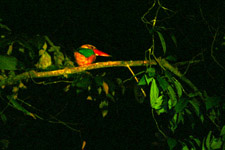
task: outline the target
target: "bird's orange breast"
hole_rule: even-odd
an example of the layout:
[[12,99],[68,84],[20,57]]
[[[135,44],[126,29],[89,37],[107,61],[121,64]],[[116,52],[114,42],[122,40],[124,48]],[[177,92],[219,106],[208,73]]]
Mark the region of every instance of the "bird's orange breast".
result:
[[94,62],[96,58],[96,55],[91,55],[91,56],[87,58],[83,55],[78,52],[74,52],[74,56],[77,64],[80,66],[82,66],[90,64]]

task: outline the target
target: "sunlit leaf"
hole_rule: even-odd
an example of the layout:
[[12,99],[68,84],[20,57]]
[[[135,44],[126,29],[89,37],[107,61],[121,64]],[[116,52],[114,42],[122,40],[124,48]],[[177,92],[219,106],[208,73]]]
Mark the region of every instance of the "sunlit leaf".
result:
[[108,110],[102,110],[102,116],[103,118],[108,114]]
[[90,100],[90,101],[94,99],[90,96],[89,95],[86,99],[86,100]]
[[12,53],[13,48],[13,44],[12,42],[9,46],[7,51],[7,55],[11,55]]
[[153,77],[150,91],[150,103],[152,107],[153,108],[154,108],[157,100],[159,96],[159,90],[156,83],[155,79]]
[[[39,60],[39,61],[35,66],[40,69],[46,69],[52,65],[52,61],[51,56],[46,52],[48,51],[44,51]],[[42,51],[41,49],[39,52]]]
[[158,30],[157,32],[160,39],[163,50],[164,54],[166,53],[166,44],[163,36]]
[[82,146],[82,150],[84,150],[84,149],[86,145],[86,141],[83,141]]
[[148,85],[151,83],[154,78],[153,77],[149,77],[146,75],[145,74],[145,79]]
[[104,80],[102,85],[103,87],[103,91],[104,89],[106,96],[109,92],[109,86],[108,85]]
[[168,105],[169,111],[172,107],[172,100],[170,98],[168,101]]
[[163,96],[161,96],[163,95],[159,96],[155,102],[155,103],[152,107],[156,109],[160,109],[163,101]]
[[65,60],[64,54],[62,52],[58,51],[57,51],[55,52],[54,53],[54,61],[56,66],[62,66],[63,64],[64,59]]
[[156,110],[157,114],[159,115],[168,111],[165,110],[165,108],[161,108],[161,109]]
[[178,119],[178,114],[177,113],[175,114],[174,115],[172,119],[175,125],[176,123],[177,125]]
[[30,114],[26,114],[32,117],[34,119],[36,119],[36,115],[32,113],[28,113]]
[[138,83],[138,85],[146,85],[147,84],[145,79],[145,75],[143,76],[142,77]]
[[42,50],[46,50],[47,48],[47,43],[45,41],[44,44],[42,48],[44,49]]

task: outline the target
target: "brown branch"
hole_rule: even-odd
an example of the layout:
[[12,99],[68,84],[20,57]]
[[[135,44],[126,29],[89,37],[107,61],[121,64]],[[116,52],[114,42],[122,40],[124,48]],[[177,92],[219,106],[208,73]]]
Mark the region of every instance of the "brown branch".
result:
[[104,68],[115,67],[127,67],[127,65],[132,66],[141,66],[152,65],[156,65],[159,63],[161,67],[163,67],[171,72],[177,76],[192,88],[194,91],[195,92],[199,93],[199,96],[202,97],[202,96],[198,89],[191,81],[181,74],[177,68],[173,66],[167,61],[165,59],[157,58],[157,62],[155,61],[146,61],[148,60],[142,61],[115,61],[101,62],[95,63],[85,66],[76,67],[70,68],[66,68],[58,70],[41,72],[34,71],[34,70],[17,75],[13,77],[7,78],[3,80],[0,81],[0,87],[7,85],[12,85],[18,83],[19,81],[31,78],[41,78],[59,76],[66,76],[70,74],[73,74],[83,72],[89,70]]
[[132,66],[143,66],[150,65],[154,65],[158,64],[154,61],[114,61],[109,61],[107,62],[101,62],[90,64],[91,65],[77,67],[60,69],[58,70],[49,71],[39,72],[32,70],[28,72],[25,72],[21,74],[17,75],[13,77],[10,77],[0,81],[0,87],[7,85],[12,85],[18,83],[19,81],[31,78],[41,78],[59,76],[66,76],[70,74],[73,74],[83,72],[89,70],[104,68],[115,67],[127,67],[127,65]]

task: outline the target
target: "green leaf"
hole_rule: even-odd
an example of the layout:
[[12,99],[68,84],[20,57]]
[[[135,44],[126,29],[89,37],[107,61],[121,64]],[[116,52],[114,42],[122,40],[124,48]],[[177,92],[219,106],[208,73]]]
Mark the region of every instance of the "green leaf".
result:
[[201,146],[201,141],[199,139],[192,136],[188,136],[193,140],[194,140],[199,147]]
[[157,32],[161,42],[161,46],[162,44],[164,55],[166,52],[166,44],[163,36],[158,30]]
[[189,150],[189,149],[187,145],[186,145],[182,147],[182,150]]
[[173,41],[176,47],[177,47],[177,42],[176,38],[174,34],[171,34],[171,38]]
[[0,55],[0,69],[3,70],[17,70],[18,61],[17,58],[10,56]]
[[155,75],[155,68],[151,68],[153,67],[149,68],[148,68],[146,72],[147,73],[149,77],[154,77]]
[[168,106],[169,110],[173,107],[172,104],[172,102],[170,98],[168,101]]
[[157,105],[157,100],[159,96],[159,90],[157,86],[156,82],[154,78],[152,78],[152,82],[150,92],[150,103],[152,108],[155,108],[156,103]]
[[145,74],[145,79],[148,85],[151,83],[154,78],[153,77],[149,77],[146,75]]
[[175,80],[174,82],[177,92],[179,99],[182,95],[182,91],[183,87],[182,86],[178,80]]
[[7,97],[10,101],[10,102],[14,108],[15,108],[20,111],[24,112],[24,113],[28,115],[32,114],[28,111],[17,102],[13,97],[14,96],[7,96]]
[[187,106],[188,102],[188,100],[183,98],[181,98],[177,103],[175,106],[175,109],[176,113],[182,112],[185,107]]
[[168,94],[171,100],[171,104],[173,108],[176,104],[177,102],[177,100],[176,95],[172,87],[170,86],[168,86],[168,91],[169,93]]
[[155,109],[160,109],[163,101],[163,96],[161,96],[163,95],[159,96],[152,107]]
[[212,149],[210,147],[211,144],[210,140],[211,142],[211,135],[212,131],[209,131],[209,132],[206,139],[206,146],[208,149]]
[[198,101],[194,99],[193,100],[189,100],[189,102],[193,107],[194,108],[197,115],[198,117],[200,113],[200,108],[199,107],[200,105]]
[[217,138],[213,137],[211,141],[211,148],[214,149],[220,149],[223,143],[221,139],[222,138]]
[[170,55],[166,57],[166,60],[174,62],[177,61],[176,57],[175,57],[171,55]]
[[102,111],[102,117],[104,118],[108,113],[108,101],[101,101],[101,104],[100,102],[99,107]]
[[47,51],[44,51],[42,55],[41,53],[41,56],[39,60],[39,61],[35,66],[40,69],[46,69],[52,65],[52,61],[51,57],[48,53]]
[[188,97],[192,98],[198,96],[199,94],[199,92],[194,92],[196,93],[190,93],[189,92]]
[[157,77],[157,81],[158,81],[160,86],[163,90],[163,91],[167,90],[167,89],[169,85],[169,83],[161,77],[158,75]]
[[205,136],[203,139],[202,146],[202,150],[206,150],[205,143]]
[[94,80],[95,80],[97,86],[102,86],[103,84],[104,79],[103,78],[102,76],[96,76]]
[[100,105],[99,103],[99,108],[102,109],[109,107],[108,106],[108,101],[101,101]]
[[143,76],[142,77],[138,83],[138,85],[146,85],[147,83],[146,82],[146,78],[145,80],[146,76],[145,78],[146,75]]
[[83,89],[87,89],[91,83],[91,79],[88,77],[84,77],[86,78],[83,78],[76,83],[76,87],[82,88]]
[[5,29],[9,31],[11,31],[11,29],[7,26],[1,23],[0,24],[0,28]]
[[161,108],[161,109],[156,110],[157,114],[159,115],[163,113],[167,112],[165,108]]
[[224,125],[220,133],[220,136],[224,136],[225,134],[225,125]]
[[220,100],[220,98],[218,97],[207,97],[206,100],[206,104],[205,102],[206,108],[206,110],[208,110],[212,108],[212,107],[219,106]]
[[183,125],[184,123],[184,115],[181,113],[179,113],[178,116],[178,123],[182,122]]
[[203,124],[204,120],[204,115],[202,114],[201,113],[200,118],[200,119]]
[[7,118],[5,114],[1,113],[0,116],[1,114],[1,118],[4,124],[6,124],[7,120]]
[[172,149],[176,146],[177,142],[174,138],[170,138],[170,136],[167,140],[168,145],[170,150],[174,150]]

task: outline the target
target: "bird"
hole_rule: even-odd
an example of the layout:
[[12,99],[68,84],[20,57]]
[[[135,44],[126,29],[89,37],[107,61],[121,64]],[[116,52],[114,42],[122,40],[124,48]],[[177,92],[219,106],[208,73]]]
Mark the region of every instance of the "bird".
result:
[[92,63],[96,60],[96,56],[110,57],[112,56],[99,50],[94,46],[90,44],[85,44],[81,46],[75,51],[74,50],[74,55],[75,61],[79,66],[83,66],[88,65]]

